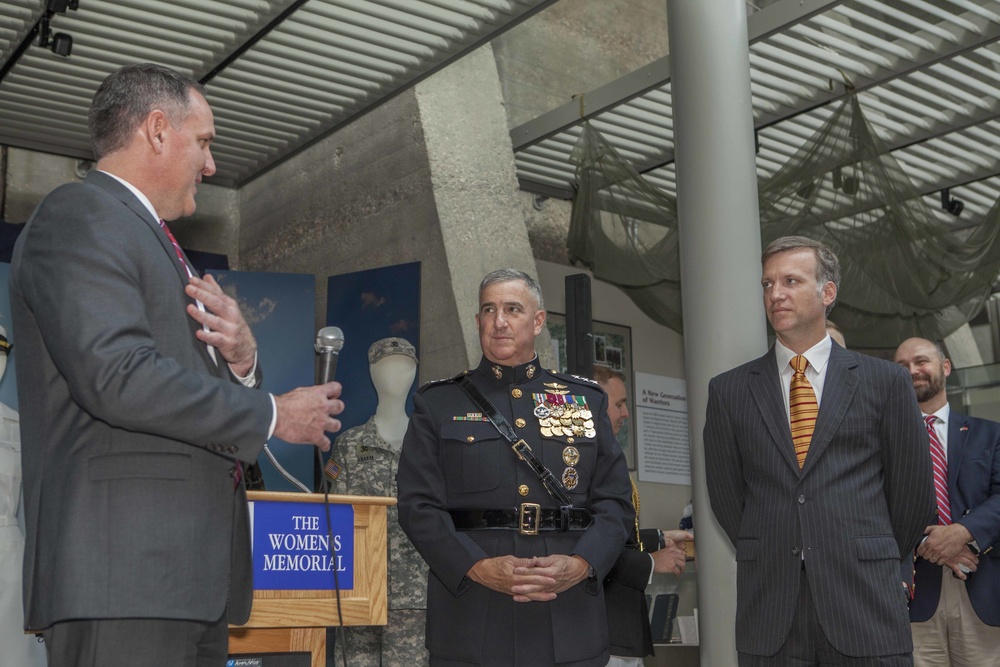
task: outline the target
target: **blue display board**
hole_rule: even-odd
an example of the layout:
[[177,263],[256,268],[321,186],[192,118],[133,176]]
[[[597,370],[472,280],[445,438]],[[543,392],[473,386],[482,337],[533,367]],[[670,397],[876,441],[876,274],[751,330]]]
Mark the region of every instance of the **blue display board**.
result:
[[[263,389],[275,395],[283,394],[297,387],[314,385],[315,342],[315,279],[313,275],[259,272],[210,271],[226,292],[237,300],[258,344],[258,355],[264,374]],[[289,444],[277,438],[269,440],[269,448],[284,468],[309,488],[313,488],[315,447]],[[284,479],[262,453],[259,460],[267,491],[298,491],[295,487]]]
[[6,370],[0,382],[0,402],[15,410],[19,410],[16,386],[16,342],[13,335],[8,284],[11,267],[9,263],[0,263],[0,325],[5,329],[8,341],[15,346],[8,358]]
[[[377,406],[377,397],[370,377],[367,353],[371,344],[385,337],[401,337],[413,344],[419,359],[420,263],[415,262],[328,277],[327,325],[341,327],[345,336],[345,345],[339,357],[336,379],[342,383],[346,411],[340,416],[343,431],[366,422],[374,413]],[[412,398],[408,398],[406,408],[408,414],[412,413]],[[418,386],[415,379],[412,391]]]

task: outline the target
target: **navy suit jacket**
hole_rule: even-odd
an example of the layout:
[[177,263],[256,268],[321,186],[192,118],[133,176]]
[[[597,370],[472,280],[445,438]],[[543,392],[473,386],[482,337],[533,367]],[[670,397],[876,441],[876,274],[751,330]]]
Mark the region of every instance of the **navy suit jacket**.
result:
[[899,588],[900,555],[912,552],[935,509],[928,441],[909,375],[900,366],[832,345],[817,422],[803,469],[798,468],[773,348],[763,356],[711,380],[704,438],[708,490],[714,514],[736,549],[737,573],[736,650],[762,656],[774,655],[788,638],[796,606],[803,561],[818,618],[826,637],[838,652],[853,657],[897,654],[913,650],[905,602]]
[[[992,626],[1000,626],[1000,549],[995,548],[1000,542],[1000,422],[969,417],[951,410],[948,428],[948,480],[950,509],[954,521],[962,524],[971,532],[982,552],[977,570],[967,578],[966,586],[972,606],[981,621]],[[928,620],[936,610],[940,596],[942,567],[919,557],[915,561],[915,595],[910,608],[910,621],[919,622]],[[952,576],[948,568],[943,576]]]

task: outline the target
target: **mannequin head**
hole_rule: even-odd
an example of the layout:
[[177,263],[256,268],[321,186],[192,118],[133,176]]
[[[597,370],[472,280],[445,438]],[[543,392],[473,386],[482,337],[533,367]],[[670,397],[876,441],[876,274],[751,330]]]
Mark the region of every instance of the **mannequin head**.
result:
[[370,348],[368,354],[371,377],[381,404],[390,398],[405,398],[409,393],[416,374],[417,361],[414,346],[403,338],[384,338],[374,343]]
[[409,357],[401,355],[393,355],[382,359],[370,367],[371,378],[381,402],[392,396],[408,396],[416,374],[416,361]]

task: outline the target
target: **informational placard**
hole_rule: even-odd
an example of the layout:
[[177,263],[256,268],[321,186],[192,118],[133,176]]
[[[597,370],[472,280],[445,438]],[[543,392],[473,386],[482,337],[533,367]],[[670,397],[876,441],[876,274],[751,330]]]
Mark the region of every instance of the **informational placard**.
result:
[[690,466],[690,443],[688,427],[688,404],[686,392],[686,384],[683,379],[636,372],[634,401],[636,417],[638,449],[638,477],[640,481],[687,485],[691,485]]
[[[354,508],[348,504],[331,504],[328,508],[322,503],[306,503],[271,501],[253,501],[250,505],[255,590],[333,590],[335,586],[334,570],[340,590],[353,590],[354,558]],[[327,509],[330,516],[330,528],[327,527]]]

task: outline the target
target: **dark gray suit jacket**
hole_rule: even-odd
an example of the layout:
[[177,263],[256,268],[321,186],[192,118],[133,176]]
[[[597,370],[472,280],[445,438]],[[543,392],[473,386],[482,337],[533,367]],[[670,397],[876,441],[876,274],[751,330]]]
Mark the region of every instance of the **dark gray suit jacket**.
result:
[[764,356],[712,379],[704,435],[708,488],[714,514],[736,548],[738,570],[736,638],[738,652],[773,656],[787,639],[795,609],[803,560],[820,624],[834,648],[849,657],[907,653],[912,647],[906,607],[899,580],[899,557],[913,549],[935,510],[927,437],[908,373],[895,364],[845,350],[834,343],[828,365],[817,424],[803,469],[798,469],[773,348]]
[[10,285],[18,370],[27,535],[23,577],[26,626],[41,630],[60,620],[135,617],[217,621],[229,607],[229,620],[241,623],[249,613],[251,589],[245,491],[234,488],[235,459],[254,461],[267,436],[273,409],[268,395],[237,384],[226,367],[218,368],[194,334],[198,325],[185,313],[187,275],[159,224],[126,187],[105,174],[93,171],[84,182],[60,186],[44,199],[27,223],[14,249]]

